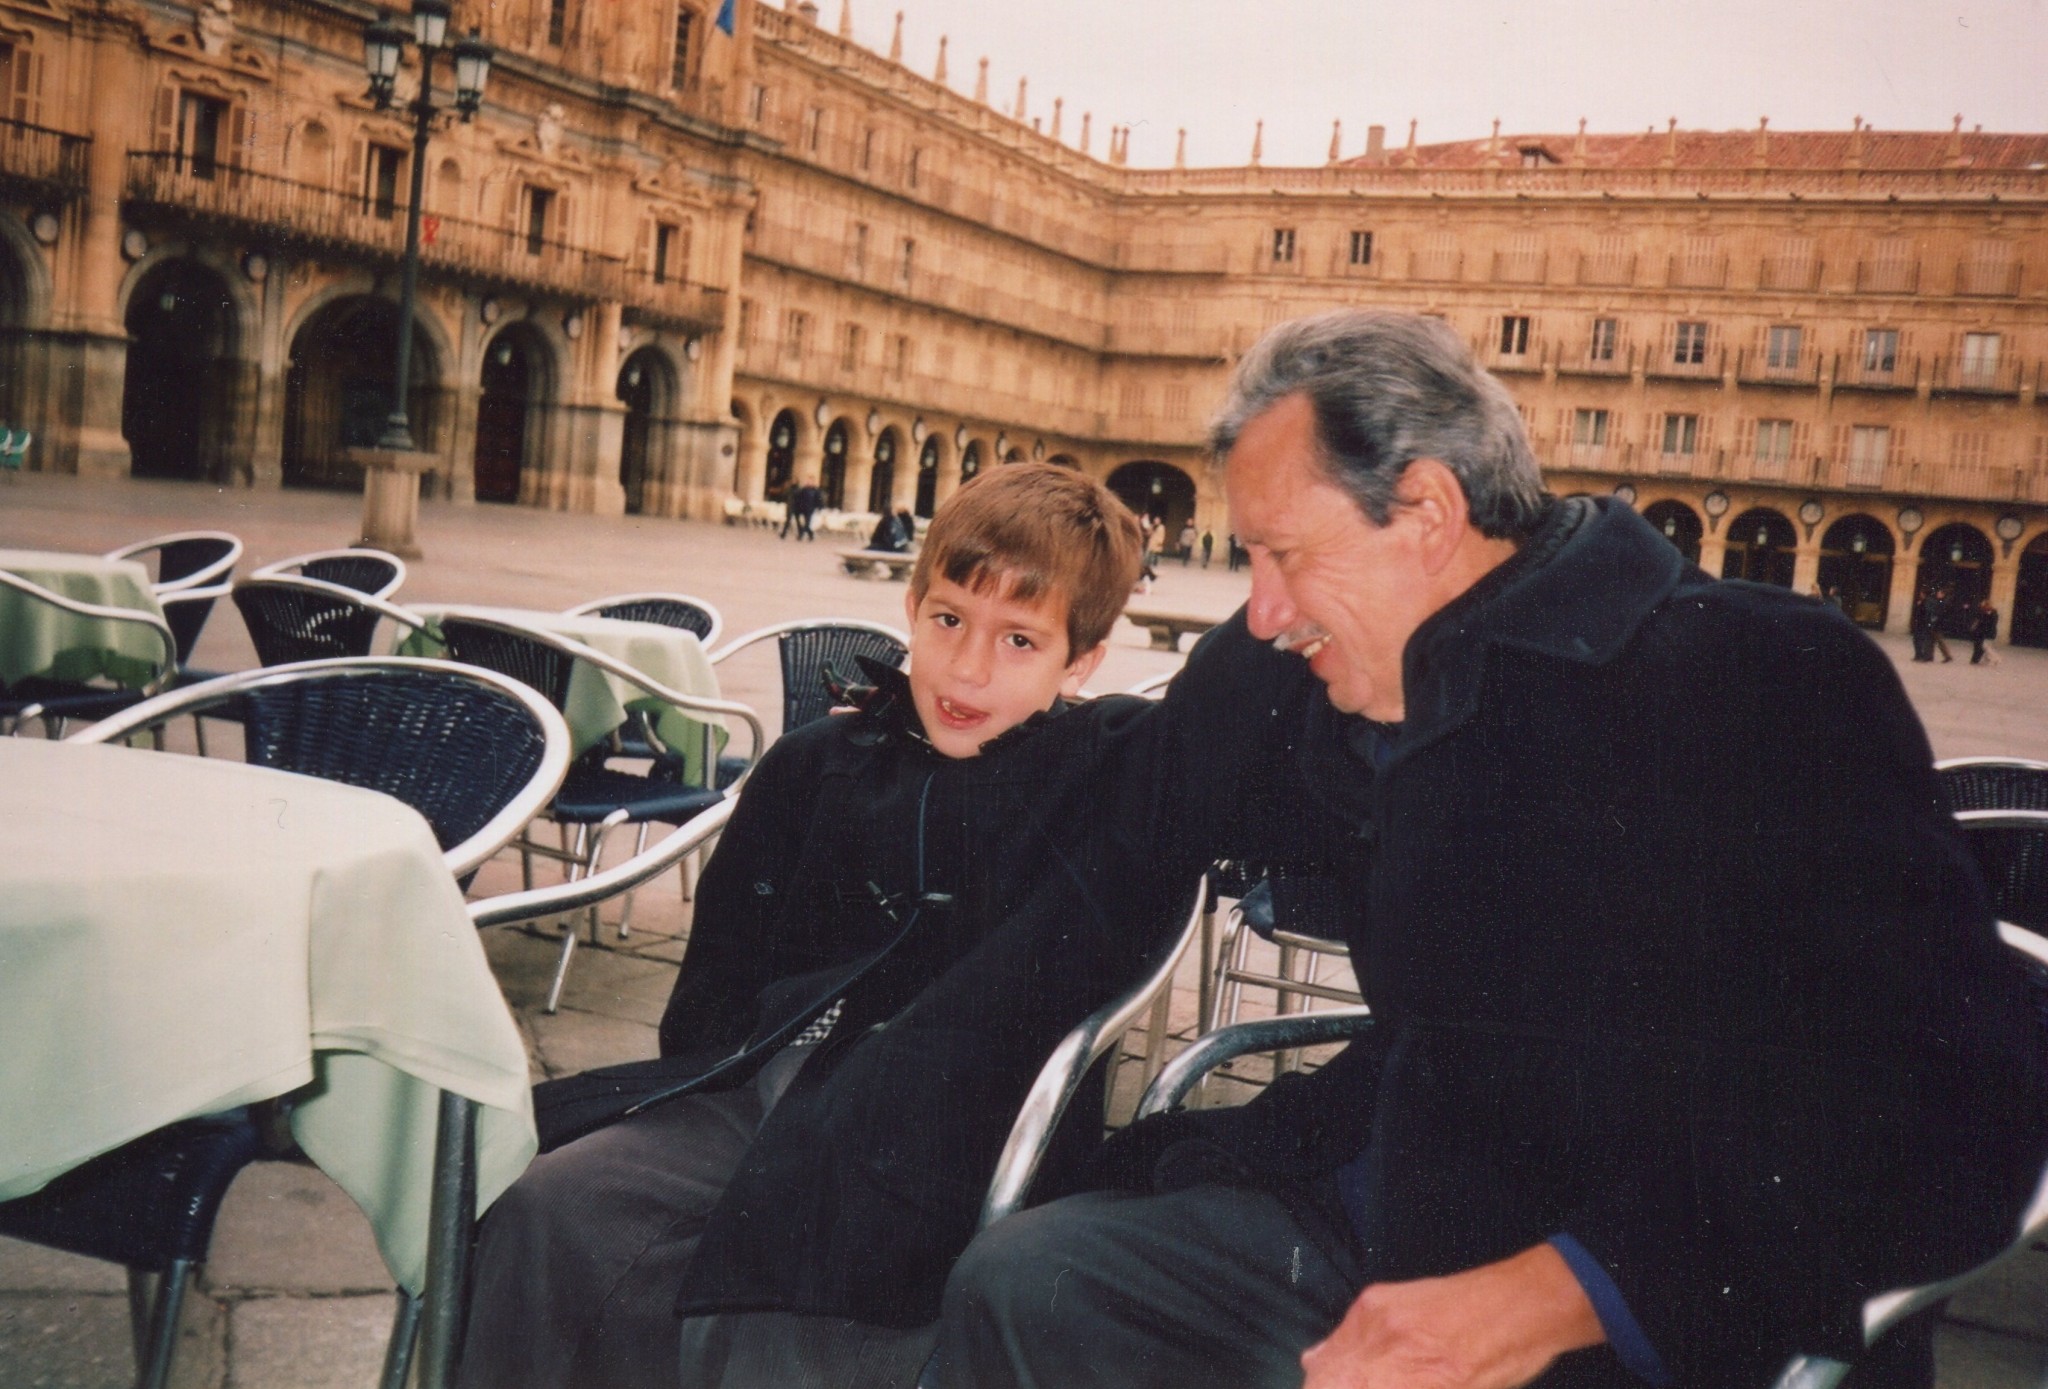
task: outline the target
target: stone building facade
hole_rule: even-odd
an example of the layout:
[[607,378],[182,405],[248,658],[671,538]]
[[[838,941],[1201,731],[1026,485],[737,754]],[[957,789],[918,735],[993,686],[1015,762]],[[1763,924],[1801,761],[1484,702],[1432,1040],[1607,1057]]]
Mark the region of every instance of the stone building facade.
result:
[[[1051,457],[1103,477],[1138,506],[1224,539],[1228,519],[1201,433],[1236,355],[1273,323],[1333,305],[1381,305],[1444,316],[1516,392],[1557,491],[1620,492],[1712,572],[1835,592],[1859,622],[1902,629],[1917,593],[1992,601],[2014,640],[2048,645],[2048,424],[2037,396],[2048,343],[2048,136],[1878,130],[1509,134],[1425,147],[1368,134],[1363,155],[1289,168],[1130,168],[1122,134],[1026,92],[991,100],[986,72],[940,50],[929,74],[861,46],[798,0],[787,10],[743,0],[463,0],[454,27],[476,26],[498,53],[482,115],[439,127],[428,152],[412,414],[440,496],[703,518],[811,479],[845,510],[931,509],[981,466]],[[388,402],[410,149],[409,118],[366,101],[358,51],[369,8],[352,0],[0,0],[0,421],[38,430],[32,466],[84,474],[132,472],[258,485],[355,485],[348,446],[372,441]]]

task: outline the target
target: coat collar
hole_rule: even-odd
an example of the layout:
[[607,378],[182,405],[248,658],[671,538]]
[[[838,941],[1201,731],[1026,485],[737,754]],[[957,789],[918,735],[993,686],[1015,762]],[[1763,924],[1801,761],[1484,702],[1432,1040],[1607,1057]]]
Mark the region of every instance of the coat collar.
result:
[[1475,712],[1488,648],[1499,646],[1598,667],[1612,660],[1684,577],[1687,565],[1676,549],[1649,527],[1632,508],[1612,498],[1572,498],[1554,503],[1535,533],[1511,558],[1424,622],[1411,637],[1404,654],[1405,744],[1446,732]]
[[[850,736],[857,745],[870,746],[889,740],[906,741],[936,753],[917,714],[906,672],[863,655],[856,657],[866,683],[848,682],[840,673],[828,668],[822,675],[835,700],[857,709],[860,723]],[[985,743],[977,757],[983,757],[1027,739],[1071,706],[1065,699],[1056,697],[1050,709],[1036,714]]]

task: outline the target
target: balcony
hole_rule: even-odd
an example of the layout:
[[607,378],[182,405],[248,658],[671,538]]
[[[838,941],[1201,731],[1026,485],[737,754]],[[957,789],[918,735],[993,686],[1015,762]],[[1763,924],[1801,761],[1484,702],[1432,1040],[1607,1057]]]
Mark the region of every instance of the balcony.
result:
[[1819,385],[1821,358],[1819,353],[1809,354],[1804,362],[1796,358],[1789,363],[1782,361],[1775,364],[1770,361],[1768,353],[1744,349],[1737,353],[1736,376],[1741,385],[1752,386],[1756,385],[1811,389]]
[[657,277],[649,270],[634,270],[625,276],[622,298],[625,322],[689,331],[716,332],[723,326],[726,296],[722,290],[690,283],[672,275]]
[[1576,267],[1575,280],[1580,286],[1628,286],[1635,282],[1636,257],[1632,254],[1619,256],[1590,254],[1581,254]]
[[1456,251],[1415,250],[1409,256],[1408,279],[1420,281],[1457,281],[1462,279],[1463,253]]
[[2017,396],[2028,383],[2030,374],[2021,361],[1961,361],[1944,359],[1936,362],[1932,374],[1931,391],[1942,394],[2008,397]]
[[1668,345],[1659,352],[1646,354],[1643,366],[1645,376],[1651,378],[1686,380],[1718,380],[1724,375],[1727,364],[1726,349],[1702,352],[1699,360],[1679,360],[1674,347]]
[[1548,256],[1543,253],[1528,254],[1498,251],[1493,254],[1491,279],[1496,283],[1517,284],[1543,284],[1547,279]]
[[1765,291],[1812,292],[1818,288],[1822,272],[1822,262],[1813,257],[1791,258],[1776,257],[1764,259],[1759,265],[1758,288]]
[[1595,356],[1590,343],[1571,349],[1560,349],[1552,354],[1549,364],[1561,375],[1576,375],[1613,378],[1625,378],[1631,375],[1636,364],[1636,348],[1624,339],[1613,344],[1605,355]]
[[1548,344],[1540,337],[1528,337],[1521,352],[1504,349],[1497,331],[1485,338],[1472,340],[1470,345],[1474,355],[1487,369],[1497,374],[1533,374],[1542,371],[1548,352]]
[[2022,266],[2015,264],[1983,264],[1966,262],[1957,266],[1955,292],[1957,296],[2014,297],[2020,293],[2022,278]]
[[66,202],[83,194],[87,179],[86,164],[91,137],[71,134],[21,121],[0,120],[0,194],[32,201],[52,200]]
[[1877,261],[1858,261],[1856,273],[1856,289],[1858,293],[1914,294],[1918,291],[1919,267],[1918,262],[1881,260]]
[[[406,230],[405,208],[336,189],[301,183],[224,162],[200,162],[169,152],[130,152],[126,206],[131,215],[219,228],[260,241],[394,264],[403,258]],[[423,216],[420,253],[423,271],[443,280],[488,289],[536,290],[587,303],[627,299],[623,261],[586,247],[528,235],[519,230],[428,213]]]
[[1920,372],[1920,358],[1899,356],[1874,360],[1867,356],[1851,355],[1845,359],[1837,353],[1833,373],[1835,389],[1880,392],[1910,392],[1917,389]]
[[1673,254],[1667,262],[1667,284],[1672,287],[1702,289],[1722,289],[1726,287],[1728,276],[1728,257],[1724,254],[1708,256],[1688,256]]

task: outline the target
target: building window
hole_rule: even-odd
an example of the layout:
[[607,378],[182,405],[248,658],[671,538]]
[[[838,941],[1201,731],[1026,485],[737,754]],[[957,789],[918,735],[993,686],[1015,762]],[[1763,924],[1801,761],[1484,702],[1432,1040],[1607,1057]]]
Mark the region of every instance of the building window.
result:
[[527,198],[526,250],[529,255],[540,256],[546,246],[550,211],[556,197],[552,191],[540,188],[529,188]]
[[806,109],[803,119],[802,142],[807,152],[814,155],[820,151],[826,115],[821,107],[811,107]]
[[1756,475],[1766,477],[1782,477],[1792,455],[1794,421],[1782,419],[1764,419],[1757,422],[1754,453]]
[[[177,132],[177,161],[180,172],[188,172],[195,178],[209,180],[214,179],[220,156],[221,129],[227,110],[226,103],[187,92],[181,94]],[[24,63],[19,70],[26,71]]]
[[900,266],[900,281],[906,288],[912,284],[915,266],[916,241],[910,238],[905,238],[902,243]]
[[675,21],[670,77],[671,88],[680,91],[687,86],[691,54],[690,49],[694,11],[678,3]]
[[[652,278],[656,284],[667,282],[673,272],[680,270],[678,251],[679,227],[666,223],[656,223],[653,249]],[[678,272],[675,278],[683,278]]]
[[551,45],[560,46],[565,43],[566,27],[567,0],[549,0],[548,41]]
[[1356,266],[1365,266],[1372,263],[1373,235],[1372,231],[1352,230],[1349,239],[1349,264]]
[[1501,321],[1500,352],[1503,356],[1524,356],[1528,349],[1530,318],[1525,315],[1504,315]]
[[765,84],[756,83],[752,86],[749,104],[749,114],[751,122],[757,126],[765,122],[768,108],[768,89]]
[[877,136],[875,130],[869,129],[864,133],[859,165],[862,172],[869,172],[872,168],[874,148]]
[[1803,333],[1800,326],[1774,325],[1769,328],[1767,339],[1766,364],[1768,368],[1783,370],[1796,369],[1799,363]]
[[861,325],[849,323],[845,325],[842,339],[840,367],[842,371],[850,372],[856,370],[861,362],[864,344],[864,331]]
[[1696,452],[1698,442],[1700,418],[1697,414],[1668,414],[1664,417],[1661,452],[1668,455],[1690,455]]
[[365,209],[380,220],[393,220],[398,206],[398,190],[403,178],[406,155],[403,150],[388,146],[372,145],[368,147],[364,199]]
[[908,187],[916,190],[919,186],[922,149],[912,149],[909,156],[906,167],[906,179]]
[[910,338],[902,333],[892,336],[890,347],[890,372],[895,378],[901,379],[909,375],[912,351]]
[[1985,387],[1993,385],[1996,379],[2000,345],[2000,334],[1976,332],[1964,334],[1962,339],[1961,366],[1962,383],[1967,386]]
[[1296,238],[1296,231],[1292,228],[1275,228],[1272,233],[1272,261],[1277,264],[1291,263],[1295,260]]
[[751,346],[755,313],[755,305],[752,300],[743,298],[739,302],[735,333],[737,350],[745,351]]
[[1898,330],[1882,329],[1866,330],[1864,338],[1863,369],[1868,372],[1889,374],[1896,369],[1899,335]]
[[1708,326],[1705,322],[1691,321],[1681,321],[1676,324],[1673,360],[1677,365],[1698,365],[1704,363],[1707,343]]
[[788,311],[785,321],[784,346],[786,355],[792,358],[802,357],[805,352],[809,326],[809,315],[805,311],[792,309]]
[[1889,453],[1890,432],[1889,427],[1857,425],[1851,429],[1847,480],[1850,486],[1882,487]]
[[1593,361],[1613,361],[1616,355],[1618,339],[1618,322],[1612,318],[1596,318],[1593,322],[1588,358]]
[[1610,412],[1605,409],[1578,409],[1573,412],[1571,443],[1575,449],[1599,450],[1607,444],[1610,425]]
[[865,275],[869,234],[869,226],[863,222],[854,224],[850,253],[850,267],[854,277],[860,277]]
[[1990,434],[1985,431],[1959,431],[1952,438],[1952,456],[1956,468],[1965,474],[1981,472],[1989,462],[1990,452]]

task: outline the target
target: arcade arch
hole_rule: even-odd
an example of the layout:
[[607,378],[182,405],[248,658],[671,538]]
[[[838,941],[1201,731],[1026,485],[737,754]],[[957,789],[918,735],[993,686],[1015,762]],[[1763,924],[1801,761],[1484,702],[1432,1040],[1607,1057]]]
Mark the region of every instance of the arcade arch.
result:
[[[392,406],[392,367],[398,329],[398,306],[378,296],[358,295],[332,300],[310,315],[294,334],[286,372],[282,458],[283,482],[288,485],[353,489],[362,486],[362,469],[346,457],[347,448],[374,446],[383,433]],[[423,451],[436,451],[445,407],[438,353],[431,335],[415,321],[409,371],[408,418],[415,445]]]
[[525,472],[536,458],[547,402],[552,399],[552,354],[545,338],[535,325],[523,321],[507,324],[485,346],[480,376],[473,466],[477,501],[518,502]]
[[1157,460],[1140,460],[1123,464],[1108,475],[1105,485],[1141,519],[1147,515],[1158,517],[1163,524],[1163,544],[1168,544],[1194,515],[1197,491],[1195,482],[1180,468]]
[[231,291],[219,273],[191,258],[177,257],[161,261],[141,275],[129,297],[123,321],[130,338],[123,379],[122,432],[129,443],[133,476],[198,480],[225,478],[237,369],[237,314]]
[[1835,521],[1822,536],[1816,581],[1823,594],[1837,597],[1844,612],[1859,625],[1881,631],[1886,623],[1894,563],[1895,542],[1889,528],[1868,514],[1854,513]]
[[619,480],[625,496],[626,513],[641,514],[646,507],[648,481],[655,470],[654,445],[660,426],[666,424],[674,413],[678,390],[674,368],[665,354],[650,345],[633,352],[622,365],[615,393],[626,409],[621,441]]
[[1964,629],[1963,615],[1989,595],[1994,551],[1990,540],[1979,528],[1957,521],[1934,530],[1921,542],[1919,567],[1915,583],[1914,603],[1919,604],[1929,593],[1946,592],[1948,618],[1943,625],[1944,634],[1961,636]]
[[934,514],[943,447],[937,435],[926,435],[920,454],[916,490],[913,508],[915,516],[928,519]]
[[1698,514],[1684,502],[1666,499],[1650,504],[1643,512],[1644,520],[1664,536],[1688,562],[1697,564],[1700,558],[1703,524]]
[[2033,538],[2019,556],[2016,587],[2009,627],[2009,640],[2012,644],[2048,648],[2048,530]]
[[1742,579],[1787,589],[1792,588],[1795,564],[1796,533],[1790,520],[1772,508],[1758,507],[1743,513],[1728,525],[1721,577],[1725,579]]
[[800,427],[796,411],[786,408],[775,416],[768,429],[766,467],[763,483],[763,498],[770,500],[785,500],[793,480],[798,432]]
[[894,483],[898,450],[898,432],[891,426],[882,431],[875,441],[873,465],[869,483],[866,509],[874,514],[893,513],[896,509],[894,502]]
[[851,432],[847,421],[842,417],[832,423],[825,434],[819,484],[823,506],[829,509],[846,510],[846,484],[849,447]]

